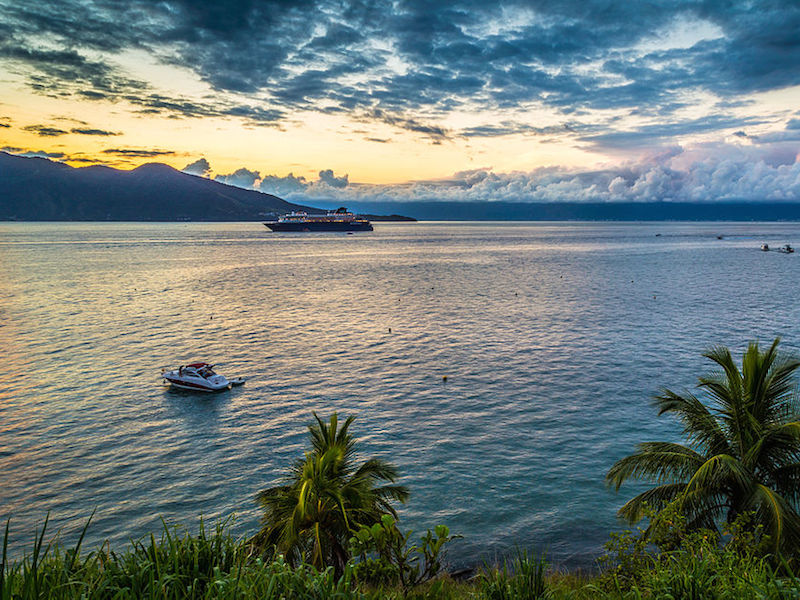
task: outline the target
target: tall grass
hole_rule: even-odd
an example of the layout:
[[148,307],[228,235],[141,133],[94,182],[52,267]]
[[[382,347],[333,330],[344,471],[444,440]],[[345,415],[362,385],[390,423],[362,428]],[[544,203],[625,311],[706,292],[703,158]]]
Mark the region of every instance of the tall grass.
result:
[[331,568],[320,572],[307,565],[292,569],[281,557],[267,563],[251,554],[248,544],[229,535],[225,522],[208,531],[201,521],[197,535],[164,524],[161,533],[138,540],[119,553],[106,545],[85,553],[81,550],[89,521],[74,546],[65,549],[56,536],[48,540],[47,519],[22,560],[8,560],[9,522],[4,529],[0,567],[0,600],[67,599],[99,599],[118,600],[152,598],[165,600],[212,599],[404,600],[642,600],[800,600],[800,581],[787,563],[720,546],[714,540],[698,537],[681,548],[651,556],[649,560],[625,563],[625,568],[636,570],[624,578],[618,569],[588,578],[548,574],[545,559],[521,550],[499,567],[486,567],[472,582],[458,583],[444,577],[409,590],[396,586],[360,587],[354,583],[352,568],[348,564],[342,577],[335,577]]
[[478,579],[482,596],[488,600],[542,600],[552,597],[545,575],[547,564],[543,557],[530,556],[527,551],[519,550],[511,561],[505,560],[502,566],[490,567],[485,567]]
[[338,599],[345,600],[366,598],[351,584],[351,573],[348,568],[342,578],[335,578],[331,569],[320,572],[308,566],[292,569],[280,558],[267,564],[250,555],[248,546],[227,533],[225,524],[217,525],[210,535],[201,521],[199,533],[195,536],[164,525],[160,538],[154,536],[135,542],[121,554],[103,546],[82,556],[81,549],[86,527],[75,547],[64,551],[54,538],[45,545],[47,523],[46,519],[30,553],[20,560],[9,564],[7,557],[9,523],[7,521],[3,542],[3,555],[0,567],[0,600],[97,598],[120,599],[158,598],[165,600],[213,598],[217,599],[268,598]]

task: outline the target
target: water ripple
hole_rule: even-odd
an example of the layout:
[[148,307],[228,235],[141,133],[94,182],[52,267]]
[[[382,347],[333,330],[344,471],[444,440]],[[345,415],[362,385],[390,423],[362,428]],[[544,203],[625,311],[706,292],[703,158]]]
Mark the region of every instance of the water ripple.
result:
[[[796,242],[800,228],[791,224],[378,224],[374,233],[359,236],[270,234],[259,224],[0,224],[0,242],[6,274],[0,282],[0,346],[6,351],[0,377],[0,518],[12,517],[12,552],[20,553],[48,512],[65,537],[75,536],[94,508],[98,509],[88,540],[122,543],[160,527],[159,518],[196,528],[200,515],[213,520],[237,513],[236,532],[244,536],[258,526],[255,492],[279,481],[288,464],[304,452],[311,412],[358,414],[354,429],[367,453],[397,462],[413,495],[401,512],[407,526],[417,530],[443,522],[465,537],[450,552],[455,563],[473,563],[499,555],[516,545],[534,545],[559,563],[588,566],[617,522],[614,511],[639,488],[632,486],[615,495],[602,482],[610,465],[645,439],[677,439],[679,427],[654,415],[649,398],[662,386],[686,388],[705,367],[699,353],[713,342],[740,348],[748,341],[781,335],[787,348],[799,347],[800,308],[789,301],[800,272],[800,258],[758,251],[758,244]],[[245,386],[211,397],[164,388],[159,369],[199,359],[217,360],[223,373],[250,377]]]

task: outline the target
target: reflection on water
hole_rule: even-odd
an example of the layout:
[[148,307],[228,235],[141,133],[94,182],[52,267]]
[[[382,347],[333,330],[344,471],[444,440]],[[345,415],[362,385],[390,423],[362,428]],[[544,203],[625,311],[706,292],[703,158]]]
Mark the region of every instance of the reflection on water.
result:
[[[70,224],[0,224],[0,347],[0,517],[12,516],[13,544],[18,552],[48,511],[69,537],[97,507],[90,539],[122,542],[159,527],[159,516],[193,527],[200,515],[213,519],[237,512],[237,531],[243,535],[257,527],[256,491],[275,482],[289,463],[304,451],[311,412],[358,414],[354,429],[367,451],[398,463],[413,494],[402,519],[415,530],[441,522],[466,536],[450,553],[455,562],[474,562],[517,544],[544,547],[552,559],[587,565],[616,524],[614,511],[635,489],[616,495],[602,484],[606,469],[640,440],[674,438],[679,429],[655,416],[648,399],[660,386],[686,387],[705,366],[699,352],[714,342],[741,348],[749,339],[783,336],[787,347],[798,347],[799,309],[791,300],[800,269],[799,258],[757,251],[759,243],[797,243],[800,227],[786,224],[378,224],[370,234],[270,234],[259,224]],[[248,376],[246,385],[215,396],[176,392],[161,385],[160,368],[209,359],[227,376]]]

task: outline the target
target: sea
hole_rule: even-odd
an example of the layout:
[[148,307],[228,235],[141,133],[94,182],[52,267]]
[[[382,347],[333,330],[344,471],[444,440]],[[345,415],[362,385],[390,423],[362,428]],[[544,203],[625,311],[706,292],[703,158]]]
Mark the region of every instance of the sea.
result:
[[[656,414],[651,398],[664,388],[694,391],[698,377],[712,367],[701,353],[715,345],[729,346],[738,356],[750,340],[768,344],[780,335],[784,351],[800,352],[800,256],[760,251],[760,245],[800,244],[800,223],[544,223],[452,222],[376,223],[373,233],[275,234],[259,223],[69,223],[0,223],[0,521],[10,520],[9,549],[13,557],[31,552],[35,536],[49,517],[48,531],[71,544],[92,514],[84,547],[96,548],[106,540],[116,549],[169,525],[194,531],[223,521],[238,538],[253,535],[260,523],[256,492],[279,483],[293,462],[305,455],[312,416],[351,415],[362,458],[379,457],[396,464],[412,496],[399,510],[401,527],[420,533],[441,523],[462,537],[452,543],[447,557],[453,568],[496,561],[520,548],[545,554],[552,563],[568,569],[592,569],[611,533],[629,526],[615,516],[621,504],[646,487],[632,482],[615,492],[603,480],[609,468],[643,441],[681,440],[680,424]],[[247,377],[245,385],[214,395],[179,391],[163,386],[161,369],[197,361],[213,362],[222,375]]]

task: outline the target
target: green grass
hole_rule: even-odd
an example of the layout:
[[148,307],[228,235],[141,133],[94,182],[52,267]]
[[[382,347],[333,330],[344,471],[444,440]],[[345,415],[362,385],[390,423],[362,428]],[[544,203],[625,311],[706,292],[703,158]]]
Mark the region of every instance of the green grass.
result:
[[342,599],[449,600],[462,599],[489,600],[644,600],[777,600],[800,599],[800,583],[787,564],[738,550],[734,551],[699,536],[677,550],[648,555],[645,559],[625,563],[626,572],[610,566],[600,575],[584,575],[549,571],[543,558],[521,550],[501,565],[485,566],[477,576],[464,583],[443,577],[404,592],[400,587],[357,586],[349,565],[341,578],[335,578],[331,569],[320,572],[309,566],[292,568],[280,558],[265,562],[253,555],[245,541],[230,536],[224,523],[208,531],[201,521],[197,535],[165,525],[159,535],[147,536],[118,552],[105,545],[85,553],[82,548],[86,527],[75,545],[65,549],[56,536],[48,540],[47,520],[23,559],[8,560],[8,522],[5,531],[0,569],[0,600],[25,599],[125,599],[132,598],[185,599]]
[[280,558],[267,564],[251,556],[247,545],[228,534],[222,524],[209,534],[201,522],[200,531],[194,536],[165,525],[159,539],[153,536],[133,543],[121,554],[103,547],[85,554],[80,553],[83,534],[75,547],[65,550],[53,540],[45,545],[47,521],[30,551],[22,560],[7,562],[8,523],[3,545],[3,561],[0,570],[0,600],[49,598],[53,599],[96,598],[120,599],[157,598],[163,599],[252,598],[356,599],[367,597],[352,586],[349,570],[340,578],[334,578],[331,569],[319,572],[308,566],[292,569]]

